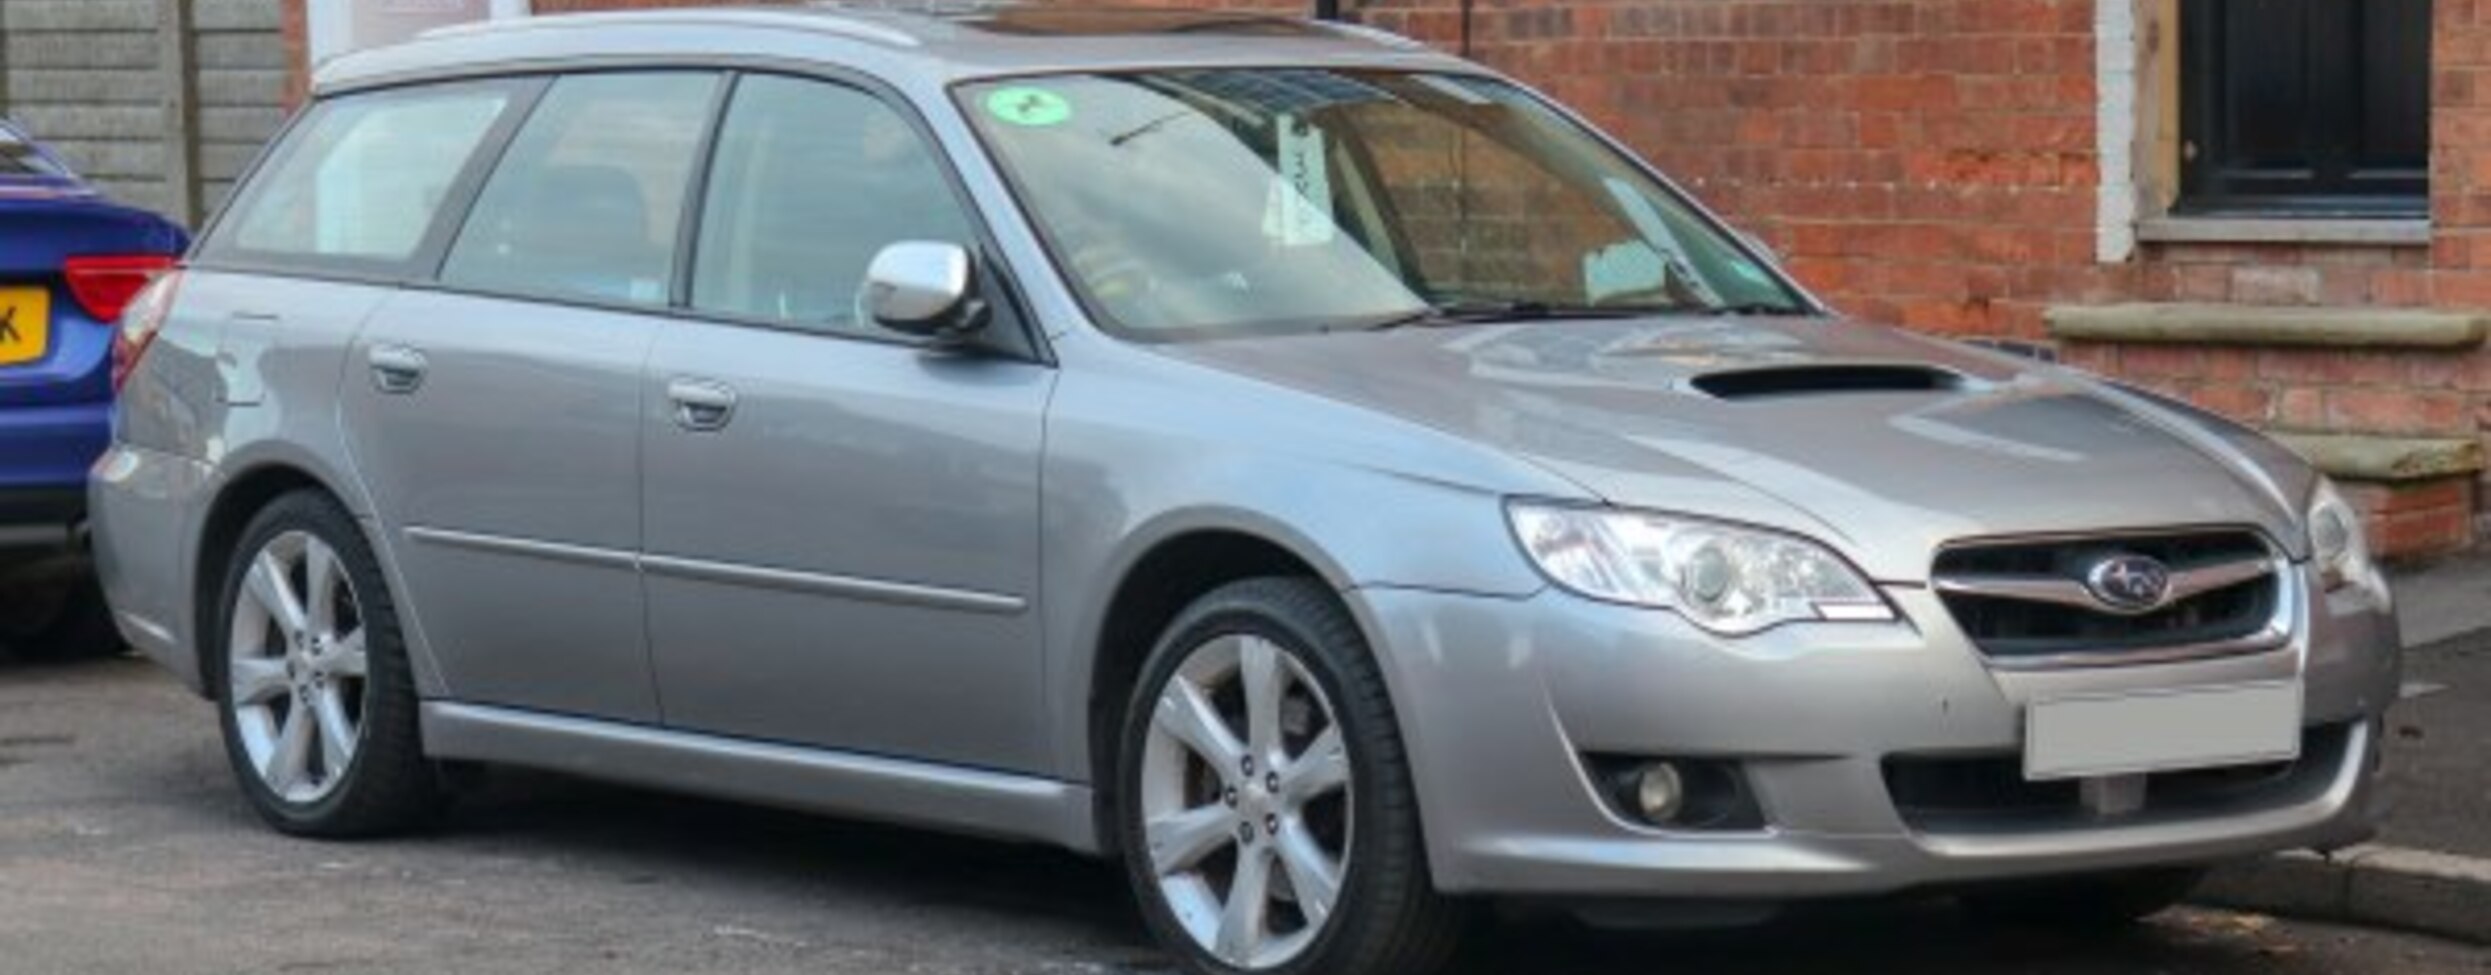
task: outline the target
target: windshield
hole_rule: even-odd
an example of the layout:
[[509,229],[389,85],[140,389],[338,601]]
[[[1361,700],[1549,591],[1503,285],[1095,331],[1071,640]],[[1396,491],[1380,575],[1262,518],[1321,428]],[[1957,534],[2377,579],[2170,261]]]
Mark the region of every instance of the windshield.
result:
[[1398,325],[1433,320],[1672,312],[1800,313],[1805,300],[1662,185],[1588,133],[1514,85],[1471,76],[1312,69],[1224,69],[1105,75],[1063,75],[966,86],[960,98],[1071,282],[1105,327],[1139,339],[1179,339]]
[[27,177],[61,177],[67,174],[32,143],[8,125],[0,124],[0,179]]

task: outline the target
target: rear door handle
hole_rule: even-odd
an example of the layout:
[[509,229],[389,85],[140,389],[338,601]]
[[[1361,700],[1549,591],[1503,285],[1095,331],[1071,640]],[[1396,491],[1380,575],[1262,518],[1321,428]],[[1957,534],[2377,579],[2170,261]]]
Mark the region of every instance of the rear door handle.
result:
[[428,367],[428,361],[421,351],[404,346],[384,344],[372,346],[366,354],[376,388],[384,394],[403,395],[414,393],[422,387]]
[[668,395],[674,407],[673,413],[676,424],[683,429],[694,432],[716,432],[725,428],[732,422],[739,398],[733,389],[721,383],[702,379],[680,378],[669,382]]

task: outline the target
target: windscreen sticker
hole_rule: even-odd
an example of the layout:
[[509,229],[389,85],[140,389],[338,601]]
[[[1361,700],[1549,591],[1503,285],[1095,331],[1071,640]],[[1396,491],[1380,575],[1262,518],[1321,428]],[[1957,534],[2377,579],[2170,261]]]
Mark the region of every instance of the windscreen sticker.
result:
[[1073,114],[1072,104],[1061,95],[1048,89],[1029,86],[1013,86],[994,91],[984,101],[990,115],[1006,123],[1033,128],[1059,126],[1070,120]]
[[1289,247],[1317,246],[1332,243],[1338,230],[1333,218],[1335,196],[1327,161],[1325,132],[1299,118],[1284,115],[1278,121],[1277,179],[1270,190],[1264,232]]

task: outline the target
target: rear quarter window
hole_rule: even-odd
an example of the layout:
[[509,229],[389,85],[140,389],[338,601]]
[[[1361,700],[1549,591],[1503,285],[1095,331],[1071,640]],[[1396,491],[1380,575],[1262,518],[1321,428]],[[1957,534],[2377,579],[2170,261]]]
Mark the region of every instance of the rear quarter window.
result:
[[375,271],[398,269],[415,256],[442,217],[460,177],[519,98],[519,88],[504,82],[468,82],[343,96],[325,100],[309,110],[215,228],[202,254],[207,260]]

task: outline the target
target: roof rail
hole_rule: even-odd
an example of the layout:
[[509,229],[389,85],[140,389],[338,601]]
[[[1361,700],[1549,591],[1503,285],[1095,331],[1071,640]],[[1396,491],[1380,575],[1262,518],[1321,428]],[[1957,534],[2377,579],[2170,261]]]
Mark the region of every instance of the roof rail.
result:
[[917,38],[899,30],[837,15],[847,4],[810,4],[805,7],[782,11],[755,9],[672,8],[660,10],[629,10],[533,16],[515,20],[485,21],[451,25],[424,31],[418,39],[447,39],[493,33],[586,28],[621,23],[645,22],[732,25],[764,25],[784,29],[836,35],[891,47],[912,48],[923,46]]
[[1431,50],[1429,45],[1405,35],[1364,24],[1327,20],[1318,22],[1328,29],[1347,36],[1367,40],[1384,46],[1405,50]]
[[940,19],[976,16],[1029,5],[1023,0],[807,0],[804,6],[816,9],[911,14]]

